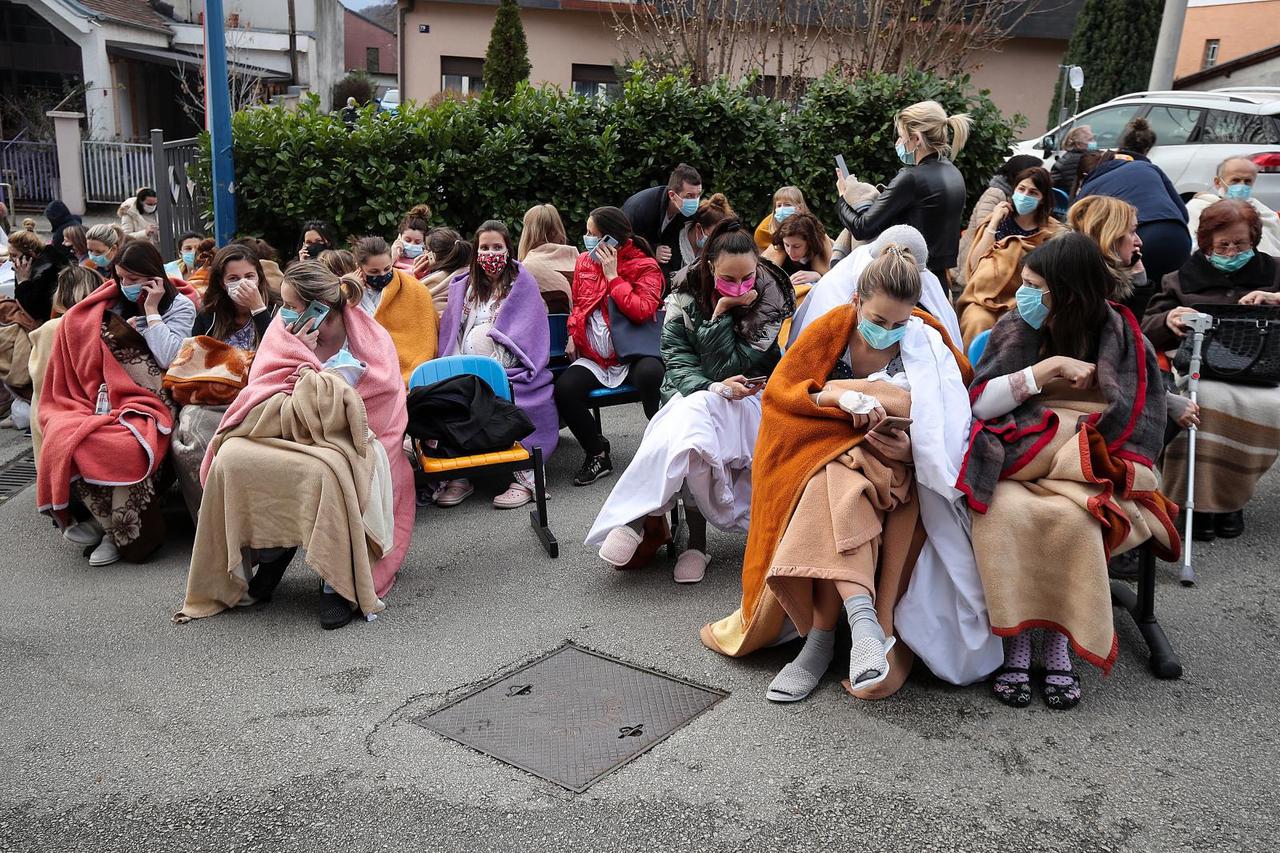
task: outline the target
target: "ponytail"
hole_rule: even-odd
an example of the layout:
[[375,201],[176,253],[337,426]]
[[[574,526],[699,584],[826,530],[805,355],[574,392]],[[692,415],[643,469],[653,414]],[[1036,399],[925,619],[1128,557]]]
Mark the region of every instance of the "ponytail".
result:
[[339,278],[339,292],[341,300],[353,307],[358,306],[363,298],[364,290],[364,285],[359,273],[348,273]]
[[970,135],[971,119],[967,114],[960,114],[949,117],[947,123],[951,131],[950,155],[948,159],[954,159],[965,146]]

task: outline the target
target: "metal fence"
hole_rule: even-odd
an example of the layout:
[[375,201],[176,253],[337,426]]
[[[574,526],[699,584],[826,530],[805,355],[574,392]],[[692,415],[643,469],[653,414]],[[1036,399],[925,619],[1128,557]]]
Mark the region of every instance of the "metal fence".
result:
[[161,130],[152,130],[151,159],[155,166],[152,180],[158,193],[161,249],[165,257],[175,257],[177,237],[187,231],[210,232],[209,224],[203,218],[207,197],[205,189],[196,182],[193,176],[194,166],[198,152],[198,140],[194,138],[165,142]]
[[133,195],[139,187],[150,186],[154,179],[153,151],[149,144],[90,140],[86,140],[81,143],[86,202],[117,204]]
[[6,141],[0,140],[0,184],[5,184],[13,196],[5,202],[31,206],[43,206],[59,196],[59,174],[56,145],[52,142],[37,142],[17,140]]

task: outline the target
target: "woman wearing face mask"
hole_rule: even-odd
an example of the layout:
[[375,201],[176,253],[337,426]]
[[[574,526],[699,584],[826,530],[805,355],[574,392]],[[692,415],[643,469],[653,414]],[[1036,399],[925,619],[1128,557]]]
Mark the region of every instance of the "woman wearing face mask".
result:
[[[357,278],[339,279],[317,261],[301,261],[290,267],[281,285],[283,305],[256,352],[249,381],[223,419],[203,464],[204,492],[182,610],[173,617],[176,623],[209,616],[233,607],[267,603],[299,546],[305,552],[305,563],[324,580],[318,619],[324,629],[337,629],[361,614],[368,619],[381,610],[408,548],[413,525],[413,475],[401,447],[407,422],[406,395],[396,350],[387,332],[358,307],[363,289]],[[312,305],[324,310],[323,320],[299,321]]]
[[727,198],[723,193],[715,193],[701,203],[693,217],[681,232],[678,248],[680,252],[681,269],[697,262],[705,246],[708,235],[717,224],[725,219],[737,217]]
[[170,276],[181,278],[190,282],[192,275],[198,270],[197,259],[198,251],[201,245],[206,239],[204,234],[197,232],[191,231],[183,234],[179,241],[179,256],[177,260],[168,262],[165,266],[166,271]]
[[973,207],[968,224],[959,242],[957,267],[952,271],[952,291],[957,297],[965,285],[965,265],[975,236],[1000,203],[1012,203],[1012,195],[1020,174],[1030,168],[1042,166],[1043,162],[1040,157],[1029,155],[1015,155],[1005,162],[991,179],[987,187]]
[[[613,472],[609,442],[602,434],[590,410],[590,393],[601,388],[616,388],[627,382],[640,392],[646,417],[651,418],[658,411],[664,370],[657,353],[621,361],[616,354],[612,330],[620,313],[631,323],[653,323],[661,305],[664,277],[645,240],[632,233],[627,215],[617,208],[604,207],[593,210],[587,221],[587,232],[583,239],[587,250],[579,255],[574,274],[574,308],[568,320],[569,339],[566,354],[575,361],[555,379],[556,408],[584,451],[584,460],[573,480],[575,486],[586,486]],[[603,241],[606,235],[618,243],[615,249]]]
[[398,235],[391,248],[395,268],[411,274],[416,278],[422,278],[418,271],[421,265],[421,259],[426,252],[425,240],[430,229],[429,222],[432,211],[428,205],[422,204],[413,207],[401,221],[398,231]]
[[[1244,531],[1243,507],[1250,501],[1262,476],[1271,468],[1280,452],[1280,389],[1201,378],[1198,393],[1200,428],[1197,440],[1193,537],[1200,541],[1239,537]],[[1151,299],[1141,328],[1158,351],[1175,351],[1187,335],[1186,317],[1199,305],[1280,305],[1280,259],[1258,250],[1262,229],[1255,209],[1243,200],[1223,199],[1205,209],[1200,216],[1196,250],[1181,269],[1164,277],[1163,290]],[[1166,493],[1179,498],[1186,495],[1186,436],[1177,436],[1165,456],[1164,479]]]
[[158,201],[156,192],[147,186],[138,189],[134,196],[121,203],[117,211],[121,226],[126,237],[132,239],[145,239],[157,244],[159,239],[159,227],[156,220],[156,212]]
[[431,293],[437,313],[443,315],[448,305],[449,285],[452,278],[471,267],[472,247],[458,232],[451,228],[437,227],[428,232],[425,254],[419,258],[420,267],[414,272]]
[[81,225],[68,225],[63,231],[63,246],[72,257],[75,264],[82,264],[88,259],[88,252],[86,234],[86,229]]
[[273,305],[259,258],[248,247],[232,244],[218,251],[209,268],[209,283],[203,295],[203,309],[194,322],[190,339],[186,340],[166,375],[165,384],[181,407],[170,454],[193,521],[198,514],[201,498],[199,472],[205,454],[221,419],[246,382],[252,355],[267,331],[273,314]]
[[[846,621],[852,638],[849,659],[838,665],[848,691],[861,699],[891,696],[903,684],[917,654],[939,678],[963,685],[988,675],[1000,662],[1000,642],[990,634],[962,507],[954,486],[970,421],[967,391],[968,365],[932,317],[914,308],[921,297],[921,264],[904,247],[889,243],[861,274],[852,301],[824,313],[801,333],[769,380],[755,456],[750,530],[742,574],[740,610],[702,629],[703,643],[724,655],[742,656],[786,639],[787,622],[806,639],[799,655],[770,684],[766,698],[776,702],[798,702],[813,693],[833,661],[837,622]],[[882,424],[887,416],[910,419],[893,427]]]
[[82,263],[110,280],[115,278],[114,264],[117,251],[125,239],[123,232],[119,225],[99,224],[90,227],[86,233],[87,259]]
[[608,563],[620,569],[643,568],[673,536],[665,517],[677,499],[683,497],[689,525],[689,540],[672,573],[677,584],[702,581],[709,561],[706,534],[707,520],[721,530],[746,531],[749,519],[753,450],[760,418],[760,392],[780,356],[777,339],[783,322],[795,312],[794,289],[778,267],[758,257],[750,228],[736,218],[724,220],[712,229],[699,262],[678,272],[667,300],[661,350],[666,369],[662,390],[664,407],[651,421],[637,453],[598,514],[586,541]]
[[1072,191],[1077,176],[1080,160],[1085,153],[1099,149],[1090,125],[1077,125],[1069,131],[1063,141],[1063,150],[1055,160],[1051,172],[1054,187],[1068,193]]
[[1082,693],[1067,650],[1108,672],[1118,651],[1106,561],[1149,540],[1160,559],[1177,561],[1181,545],[1173,518],[1178,508],[1161,494],[1153,463],[1164,442],[1166,399],[1155,351],[1128,309],[1106,301],[1114,280],[1098,245],[1082,234],[1066,233],[1027,256],[1016,309],[997,321],[970,390],[975,426],[957,487],[966,494],[972,514],[972,538],[993,632],[1006,640],[1004,664],[992,685],[997,699],[1013,707],[1025,707],[1031,700],[1032,629],[1044,628],[1042,697],[1050,709],[1070,709]]
[[164,274],[162,258],[152,242],[132,239],[122,246],[115,264],[117,278],[69,309],[58,329],[45,377],[39,415],[44,441],[37,477],[38,505],[65,529],[73,524],[67,510],[73,494],[87,506],[103,536],[89,557],[90,566],[105,566],[122,559],[141,563],[163,544],[165,524],[156,502],[177,408],[162,380],[185,338],[190,336],[197,306]]
[[406,383],[417,366],[436,357],[439,318],[432,302],[430,291],[410,273],[394,268],[390,251],[382,237],[373,236],[358,239],[353,246],[354,259],[359,268],[365,286],[360,306],[389,332],[400,356],[401,371]]
[[970,120],[967,115],[947,116],[941,105],[932,100],[908,106],[896,116],[894,124],[897,135],[896,151],[903,166],[882,193],[870,184],[837,174],[838,211],[842,224],[855,240],[872,240],[887,227],[897,224],[910,224],[924,235],[929,251],[928,268],[944,283],[948,270],[956,265],[965,199],[964,178],[952,161],[964,147],[969,134]]
[[[450,279],[447,308],[440,322],[439,353],[445,356],[462,354],[492,357],[503,365],[511,383],[515,402],[536,426],[534,432],[522,442],[527,449],[541,446],[544,460],[550,458],[558,443],[559,419],[553,398],[552,374],[548,368],[550,340],[546,309],[536,281],[512,256],[514,248],[508,228],[501,222],[489,219],[477,229],[473,244],[474,254],[469,269]],[[532,472],[517,472],[508,490],[493,500],[497,510],[523,506],[532,499],[534,485]],[[437,506],[450,507],[461,503],[475,491],[469,481],[457,480],[444,484],[434,497]]]
[[297,260],[317,259],[322,251],[336,248],[336,241],[333,226],[326,222],[317,220],[304,222],[299,239],[299,248],[297,252]]
[[519,247],[519,260],[538,283],[549,313],[569,314],[571,309],[573,278],[579,255],[578,248],[567,244],[567,235],[558,210],[552,204],[542,204],[529,208],[524,217]]
[[799,214],[809,214],[810,212],[802,192],[797,186],[783,186],[774,193],[772,201],[773,210],[758,225],[754,233],[754,237],[758,250],[765,253],[773,244],[774,237],[779,226],[792,216]]
[[1053,218],[1052,182],[1048,172],[1037,166],[1018,175],[1011,202],[998,205],[976,235],[966,263],[966,286],[956,304],[964,345],[968,346],[979,333],[991,328],[999,317],[1014,307],[1014,295],[1021,281],[1021,265],[1027,254],[1059,232],[1062,226]]

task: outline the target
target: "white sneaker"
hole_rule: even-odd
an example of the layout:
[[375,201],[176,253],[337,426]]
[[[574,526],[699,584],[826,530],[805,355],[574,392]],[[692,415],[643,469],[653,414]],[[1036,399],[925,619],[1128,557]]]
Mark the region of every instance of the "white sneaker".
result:
[[63,536],[69,542],[78,546],[96,546],[102,541],[104,534],[92,521],[84,521],[68,527],[63,530]]
[[121,559],[118,548],[110,538],[104,537],[101,542],[90,555],[88,564],[92,567],[101,567],[113,564]]

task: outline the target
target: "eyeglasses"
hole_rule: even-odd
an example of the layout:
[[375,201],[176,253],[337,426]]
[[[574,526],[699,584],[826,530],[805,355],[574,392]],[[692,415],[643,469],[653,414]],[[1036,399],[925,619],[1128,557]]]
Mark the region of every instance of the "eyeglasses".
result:
[[1213,244],[1214,253],[1222,255],[1229,254],[1233,254],[1249,250],[1253,247],[1251,241],[1246,240],[1240,241],[1215,241]]

